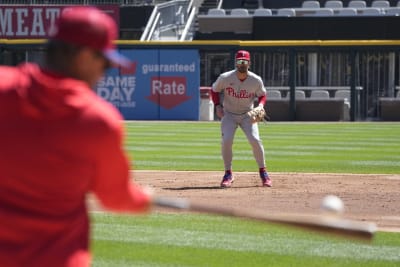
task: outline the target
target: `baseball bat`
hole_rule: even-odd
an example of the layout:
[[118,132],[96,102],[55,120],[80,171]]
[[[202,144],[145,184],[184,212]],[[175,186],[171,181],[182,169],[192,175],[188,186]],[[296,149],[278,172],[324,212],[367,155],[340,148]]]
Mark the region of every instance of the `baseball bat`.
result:
[[181,198],[154,197],[153,202],[155,206],[173,209],[197,212],[241,218],[251,220],[295,227],[300,229],[352,239],[356,239],[364,241],[370,241],[373,237],[377,227],[374,223],[368,222],[345,219],[338,216],[320,215],[279,214],[268,214],[264,211],[252,209],[251,210],[241,208],[223,207],[214,205],[198,203]]

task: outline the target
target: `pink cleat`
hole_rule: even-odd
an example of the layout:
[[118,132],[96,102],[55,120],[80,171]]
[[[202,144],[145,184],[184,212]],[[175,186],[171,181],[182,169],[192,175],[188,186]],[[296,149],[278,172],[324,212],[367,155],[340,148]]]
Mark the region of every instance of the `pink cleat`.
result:
[[232,173],[233,172],[227,171],[226,171],[224,176],[223,177],[223,178],[220,185],[222,188],[226,188],[231,187],[234,180]]
[[272,181],[269,177],[268,174],[265,169],[261,169],[259,173],[260,175],[260,177],[262,181],[262,186],[267,187],[272,187]]

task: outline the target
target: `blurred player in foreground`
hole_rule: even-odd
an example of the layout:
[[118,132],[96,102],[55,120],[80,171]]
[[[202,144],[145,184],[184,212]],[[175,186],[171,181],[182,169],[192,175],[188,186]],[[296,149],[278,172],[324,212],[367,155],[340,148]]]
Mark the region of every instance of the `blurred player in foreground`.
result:
[[[249,72],[250,62],[250,52],[243,50],[239,50],[236,54],[235,59],[236,69],[221,74],[212,86],[212,96],[213,102],[216,107],[216,114],[221,120],[222,145],[221,150],[225,169],[225,173],[221,182],[221,187],[230,187],[234,180],[232,172],[232,162],[233,154],[232,149],[235,132],[238,126],[242,129],[252,147],[253,153],[259,168],[259,174],[263,186],[272,187],[272,182],[267,172],[265,162],[264,149],[259,134],[258,124],[253,122],[247,114],[253,107],[254,98],[258,98],[259,106],[264,106],[266,102],[266,92],[261,77],[250,71]],[[220,97],[223,93],[223,104]]]
[[90,266],[89,240],[90,224],[85,200],[88,193],[92,191],[106,209],[121,212],[146,212],[150,209],[151,196],[131,181],[129,175],[129,161],[122,148],[123,142],[122,116],[114,107],[97,96],[91,89],[111,65],[126,66],[129,62],[116,52],[113,41],[117,36],[117,28],[113,20],[107,15],[93,7],[75,7],[64,10],[51,33],[44,67],[28,63],[15,67],[0,67],[0,265],[9,267],[18,266]]

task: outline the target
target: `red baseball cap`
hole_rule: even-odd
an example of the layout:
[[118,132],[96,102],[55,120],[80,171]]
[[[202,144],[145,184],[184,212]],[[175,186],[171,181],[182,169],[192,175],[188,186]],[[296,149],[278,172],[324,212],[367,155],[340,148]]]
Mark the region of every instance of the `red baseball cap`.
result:
[[113,41],[118,38],[117,37],[118,32],[116,23],[114,21],[111,17],[98,9],[94,7],[70,7],[63,9],[60,16],[56,22],[53,28],[50,29],[49,34],[51,40],[57,40],[72,44],[88,47],[103,53],[105,57],[115,65],[124,67],[128,67],[131,63],[128,59],[116,51]]
[[244,50],[239,50],[236,54],[235,59],[237,60],[241,59],[250,61],[250,53],[248,51]]

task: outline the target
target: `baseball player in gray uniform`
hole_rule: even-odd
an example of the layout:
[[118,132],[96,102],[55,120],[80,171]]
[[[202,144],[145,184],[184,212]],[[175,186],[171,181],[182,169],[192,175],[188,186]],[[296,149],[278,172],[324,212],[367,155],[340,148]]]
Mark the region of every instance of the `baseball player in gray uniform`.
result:
[[[262,186],[272,187],[272,182],[268,175],[265,163],[264,148],[259,135],[258,123],[252,123],[251,117],[246,114],[253,108],[254,99],[258,98],[259,105],[263,106],[266,102],[266,92],[261,77],[250,71],[249,72],[250,62],[250,52],[243,50],[239,50],[236,54],[235,59],[236,69],[221,74],[213,84],[211,92],[213,102],[216,108],[216,114],[221,120],[221,130],[222,136],[221,147],[221,151],[225,169],[225,173],[221,182],[220,186],[225,188],[231,186],[234,180],[232,172],[232,160],[233,156],[232,149],[235,132],[238,126],[242,129],[251,145],[254,157],[259,167],[259,174],[262,182]],[[223,94],[223,102],[221,103],[220,95]]]

